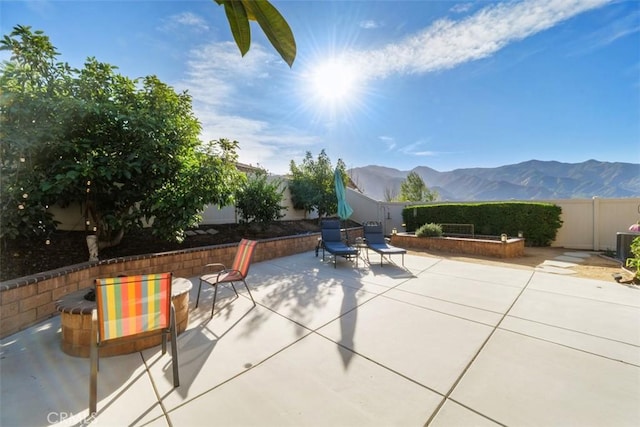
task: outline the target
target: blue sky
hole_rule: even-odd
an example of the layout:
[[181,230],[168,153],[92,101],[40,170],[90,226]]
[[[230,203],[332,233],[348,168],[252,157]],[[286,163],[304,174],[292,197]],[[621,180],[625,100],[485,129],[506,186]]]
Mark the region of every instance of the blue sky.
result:
[[177,90],[188,90],[193,97],[194,109],[203,126],[202,140],[225,138],[239,141],[241,162],[262,166],[273,173],[287,173],[291,159],[299,163],[308,150],[315,157],[324,148],[333,163],[341,157],[349,168],[373,164],[407,170],[423,165],[441,171],[470,167],[493,167],[535,159],[575,163],[590,159],[640,163],[640,1],[565,0],[529,1],[272,1],[291,26],[297,41],[297,58],[291,70],[279,57],[254,22],[251,49],[243,59],[235,46],[222,8],[210,0],[122,1],[1,1],[0,26],[3,36],[19,23],[45,32],[61,54],[60,59],[80,68],[88,56],[119,67],[119,72],[131,78],[154,74]]

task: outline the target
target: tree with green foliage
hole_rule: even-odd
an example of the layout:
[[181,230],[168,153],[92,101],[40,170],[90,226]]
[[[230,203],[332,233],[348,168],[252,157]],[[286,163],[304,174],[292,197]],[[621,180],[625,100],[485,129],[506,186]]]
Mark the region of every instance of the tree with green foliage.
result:
[[275,178],[270,179],[266,170],[262,169],[247,174],[247,180],[236,192],[236,209],[242,221],[246,223],[257,223],[265,227],[271,222],[284,217],[283,210],[287,209],[286,206],[281,205],[286,187],[283,180]]
[[154,76],[133,80],[115,72],[116,67],[88,58],[83,69],[78,70],[56,60],[59,54],[46,35],[25,26],[16,26],[11,34],[2,39],[0,49],[12,51],[12,57],[0,66],[0,138],[3,144],[0,150],[2,201],[0,234],[4,238],[31,237],[51,232],[56,226],[47,208],[55,203],[65,207],[75,202],[82,206],[89,232],[95,232],[103,242],[116,243],[128,229],[143,226],[144,219],[153,221],[153,233],[168,239],[182,239],[184,229],[196,225],[205,206],[210,203],[225,206],[232,202],[237,186],[243,182],[243,175],[235,167],[237,142],[220,139],[203,146],[198,138],[202,127],[192,111],[191,98],[187,93],[177,93]]
[[427,202],[436,200],[438,196],[437,192],[429,190],[423,180],[418,174],[417,172],[410,172],[405,180],[401,183],[399,199],[401,201],[416,202]]
[[[289,187],[294,208],[299,209],[303,209],[308,213],[316,210],[319,216],[322,217],[337,213],[337,199],[334,181],[334,169],[329,158],[323,148],[315,161],[313,158],[311,152],[307,152],[301,164],[297,165],[292,159],[290,166],[291,179],[289,183]],[[347,180],[346,166],[340,158],[337,163],[337,167],[342,173],[343,178]]]
[[251,40],[250,19],[258,23],[272,45],[278,52],[284,61],[291,67],[296,55],[296,45],[294,36],[287,22],[273,5],[269,1],[263,0],[215,0],[217,4],[223,6],[235,41],[243,57],[249,51]]

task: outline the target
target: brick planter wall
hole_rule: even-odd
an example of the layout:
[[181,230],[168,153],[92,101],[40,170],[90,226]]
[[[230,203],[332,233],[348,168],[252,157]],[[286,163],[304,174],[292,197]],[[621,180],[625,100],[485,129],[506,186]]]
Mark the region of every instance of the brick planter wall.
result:
[[392,245],[408,249],[422,249],[464,254],[487,256],[499,258],[512,258],[524,256],[524,238],[511,238],[504,242],[497,240],[491,240],[471,239],[448,237],[417,237],[414,235],[401,233],[391,236],[391,243]]
[[[122,274],[146,274],[171,271],[177,277],[194,277],[200,274],[204,265],[213,262],[219,262],[230,266],[236,253],[237,244],[225,244],[170,252],[112,259],[94,262],[88,262],[0,283],[0,339],[58,314],[54,303],[63,296],[72,292],[92,286],[94,278],[115,276]],[[260,240],[254,254],[253,263],[315,250],[320,232],[302,235]],[[350,237],[362,236],[362,228],[349,229]]]

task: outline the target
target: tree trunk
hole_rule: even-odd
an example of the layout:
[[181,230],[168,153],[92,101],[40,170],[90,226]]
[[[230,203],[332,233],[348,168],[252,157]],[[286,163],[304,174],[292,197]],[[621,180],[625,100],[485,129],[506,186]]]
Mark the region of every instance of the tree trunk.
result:
[[90,235],[86,236],[86,240],[89,252],[89,261],[98,261],[99,251],[101,249],[112,247],[118,245],[121,241],[124,235],[124,230],[120,230],[114,238],[108,241],[98,241],[98,235]]
[[89,261],[98,261],[98,256],[99,248],[98,244],[97,237],[96,235],[88,235],[87,237],[86,235],[86,240],[89,252]]

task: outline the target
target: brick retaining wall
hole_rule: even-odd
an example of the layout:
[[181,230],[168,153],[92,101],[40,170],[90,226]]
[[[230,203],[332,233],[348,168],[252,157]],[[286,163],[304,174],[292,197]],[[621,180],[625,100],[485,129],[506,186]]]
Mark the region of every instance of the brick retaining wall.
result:
[[400,247],[408,249],[421,249],[441,251],[462,254],[480,255],[501,258],[512,258],[524,256],[524,245],[525,239],[521,238],[511,238],[504,242],[497,240],[491,240],[471,239],[448,237],[417,237],[414,235],[404,234],[400,233],[391,237],[391,244]]
[[[0,283],[0,339],[58,314],[54,303],[66,294],[92,286],[95,278],[113,276],[123,274],[145,274],[170,271],[177,277],[194,277],[200,274],[204,265],[213,262],[220,262],[226,265],[231,265],[236,252],[237,243],[212,246],[155,254],[119,258],[94,262],[88,262]],[[315,250],[320,233],[309,234],[260,240],[254,254],[253,263]],[[362,227],[349,232],[351,238],[362,234]]]

